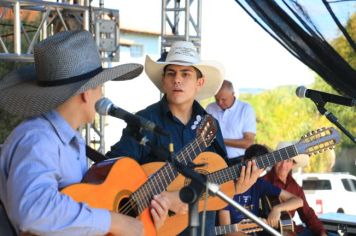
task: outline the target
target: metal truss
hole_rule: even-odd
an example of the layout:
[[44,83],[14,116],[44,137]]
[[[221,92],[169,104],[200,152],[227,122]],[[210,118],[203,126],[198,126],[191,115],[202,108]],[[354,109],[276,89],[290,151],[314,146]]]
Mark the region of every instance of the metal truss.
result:
[[[173,42],[181,40],[187,41],[191,41],[196,47],[198,52],[200,53],[201,41],[201,16],[202,10],[201,6],[202,0],[187,0],[183,1],[179,0],[162,0],[162,13],[161,36],[161,52],[163,56],[166,53]],[[166,29],[169,28],[170,30]]]
[[[13,33],[11,36],[13,40],[13,47],[7,46],[5,41],[0,34],[0,61],[25,62],[33,62],[33,48],[36,43],[60,31],[82,29],[87,30],[93,33],[101,54],[102,61],[119,61],[119,11],[100,7],[91,7],[88,0],[83,0],[78,4],[73,4],[64,2],[58,3],[46,1],[28,0],[0,0],[0,23],[4,23],[6,17],[13,25]],[[105,145],[104,140],[104,117],[98,116],[93,125],[86,125],[83,129],[86,143],[103,153]],[[22,11],[37,12],[40,17],[39,23],[35,31],[30,33],[25,28],[21,15]]]

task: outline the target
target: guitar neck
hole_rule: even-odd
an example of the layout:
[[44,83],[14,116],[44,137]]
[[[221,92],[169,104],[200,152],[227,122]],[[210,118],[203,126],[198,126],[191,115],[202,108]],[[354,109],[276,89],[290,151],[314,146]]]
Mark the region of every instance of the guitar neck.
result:
[[[296,149],[294,144],[290,146],[274,151],[273,152],[258,156],[254,159],[258,168],[260,169],[272,166],[277,163],[281,161],[286,160],[298,155],[297,149]],[[238,178],[240,175],[242,166],[246,166],[247,161],[242,162],[242,163],[232,166],[223,169],[212,173],[208,174],[208,180],[219,185]]]
[[[150,205],[150,202],[154,195],[156,195],[166,190],[169,185],[179,174],[173,164],[167,162],[164,166],[160,168],[157,172],[150,176],[148,180],[130,196],[135,200],[135,202],[139,204],[138,208],[139,214]],[[185,146],[173,157],[181,163],[185,165],[194,160],[196,156],[206,149],[207,145],[204,141],[202,136],[200,135],[191,142]]]
[[215,229],[215,235],[221,235],[226,234],[233,233],[238,231],[237,226],[237,224],[229,224],[231,225],[226,225],[216,226]]
[[245,219],[238,223],[234,224],[226,225],[216,226],[214,230],[215,231],[215,235],[220,235],[232,233],[237,232],[242,232],[247,234],[250,233],[261,231],[263,230],[260,226],[248,219]]

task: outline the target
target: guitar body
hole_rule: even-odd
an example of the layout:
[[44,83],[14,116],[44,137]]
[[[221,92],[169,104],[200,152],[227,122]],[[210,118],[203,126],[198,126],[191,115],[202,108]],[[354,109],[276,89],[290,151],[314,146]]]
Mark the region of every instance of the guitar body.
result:
[[[138,217],[144,224],[145,235],[155,235],[156,231],[149,212],[148,208],[143,211],[140,215],[136,215],[135,210],[131,211],[127,210],[129,208],[122,209],[129,204],[127,202],[131,194],[143,184],[147,181],[147,176],[138,163],[133,159],[125,157],[115,161],[116,162],[107,162],[107,166],[105,166],[105,162],[97,166],[95,165],[89,169],[86,180],[87,182],[89,178],[91,183],[80,183],[69,186],[63,189],[61,192],[72,197],[75,201],[87,203],[90,207],[97,208],[103,208],[115,212],[120,213],[134,217]],[[106,171],[110,170],[105,179],[95,179],[95,175],[102,177],[106,174],[100,174],[102,169]]]
[[[204,166],[195,168],[196,171],[200,173],[205,175],[227,167],[226,162],[219,155],[212,152],[203,152],[196,157],[193,162],[196,164],[205,164]],[[158,234],[163,236],[168,235],[176,235],[183,231],[188,225],[189,221],[188,214],[181,215],[175,214],[168,217],[167,218],[163,226],[158,230]],[[228,205],[219,198],[215,196],[208,196],[207,211],[213,211],[218,210],[223,208]],[[183,187],[189,184],[190,180],[182,175],[178,175],[178,177],[168,186],[167,191],[178,191]],[[164,163],[158,162],[151,163],[145,164],[142,167],[145,173],[148,175],[155,173]],[[220,185],[220,190],[232,198],[235,193],[234,188],[234,181],[229,181],[225,183]],[[204,210],[205,195],[203,195],[199,201],[199,212]]]
[[[279,222],[279,228],[281,235],[286,236],[294,236],[297,234],[295,233],[294,232],[294,223],[292,218],[288,211],[282,211],[281,214]],[[266,201],[266,212],[267,216],[268,214],[273,207],[281,203],[280,199],[278,197],[266,196],[264,200]]]

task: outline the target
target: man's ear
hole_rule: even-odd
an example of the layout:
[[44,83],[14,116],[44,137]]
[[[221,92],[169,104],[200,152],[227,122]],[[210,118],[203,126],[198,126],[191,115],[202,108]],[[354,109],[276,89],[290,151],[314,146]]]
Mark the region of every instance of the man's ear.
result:
[[197,82],[199,86],[199,87],[203,87],[203,86],[205,82],[205,77],[204,76],[200,78],[198,78]]
[[80,96],[82,101],[84,102],[88,102],[89,93],[88,90],[83,92],[80,94]]

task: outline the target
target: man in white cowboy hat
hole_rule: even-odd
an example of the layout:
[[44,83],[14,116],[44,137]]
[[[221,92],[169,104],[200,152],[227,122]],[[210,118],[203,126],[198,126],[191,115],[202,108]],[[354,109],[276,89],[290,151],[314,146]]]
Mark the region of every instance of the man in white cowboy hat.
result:
[[[289,192],[303,199],[303,206],[295,210],[289,211],[289,212],[293,218],[296,211],[297,211],[301,220],[306,226],[306,229],[302,226],[296,226],[295,232],[299,235],[327,235],[322,223],[320,221],[316,215],[313,209],[307,203],[303,189],[298,184],[295,180],[292,175],[292,170],[299,167],[305,167],[308,163],[309,156],[305,154],[300,154],[291,159],[285,160],[277,163],[263,178],[276,186]],[[290,146],[295,144],[297,142],[286,141],[288,142],[280,142],[277,146],[276,150]]]
[[[169,155],[165,152],[160,152],[154,147],[167,148],[171,141],[174,145],[174,153],[180,151],[183,147],[191,142],[196,136],[196,129],[202,119],[207,113],[199,104],[195,99],[203,99],[214,95],[221,85],[223,79],[222,70],[217,63],[201,61],[195,47],[191,42],[181,41],[173,43],[164,61],[156,62],[147,56],[145,63],[145,71],[149,78],[164,95],[160,101],[136,113],[145,118],[154,122],[170,134],[170,137],[162,136],[146,132],[142,134],[149,140],[150,145],[142,146],[131,137],[135,135],[135,128],[128,126],[123,130],[123,134],[119,142],[112,146],[111,151],[106,154],[110,157],[121,156],[129,156],[134,158],[141,164],[158,161],[165,161],[169,159]],[[260,173],[255,164],[252,172],[252,164],[249,162],[246,173],[244,168],[242,176],[239,180],[239,184],[247,189],[255,182]],[[178,192],[164,192],[163,194],[169,198],[172,204],[170,209],[178,214],[187,214],[188,207],[179,200]],[[207,149],[202,151],[211,151],[217,153],[221,156],[226,159],[226,152],[219,126],[215,140]],[[215,212],[208,212],[205,224],[205,235],[214,235]],[[186,229],[182,234],[190,234]],[[168,227],[175,227],[175,225],[171,225]]]
[[[85,31],[59,32],[34,46],[34,64],[14,71],[0,81],[0,107],[10,113],[27,117],[9,136],[2,147],[0,158],[0,198],[17,233],[40,235],[103,235],[111,232],[115,235],[143,235],[143,224],[137,219],[103,209],[92,208],[85,204],[76,202],[70,197],[58,191],[68,185],[80,182],[87,169],[87,164],[84,141],[76,130],[84,124],[92,122],[95,116],[95,103],[102,95],[102,83],[111,80],[127,80],[138,76],[142,71],[142,66],[137,64],[127,64],[107,69],[102,69],[99,53],[95,41],[90,33]],[[165,197],[158,195],[152,202],[152,215],[157,227],[161,225],[167,214],[169,202]]]
[[208,113],[212,114],[219,122],[222,132],[228,155],[231,160],[235,160],[235,158],[242,156],[247,148],[254,143],[256,132],[256,117],[253,109],[251,105],[237,99],[232,83],[225,79],[219,91],[215,95],[216,102],[209,104],[206,109]]

